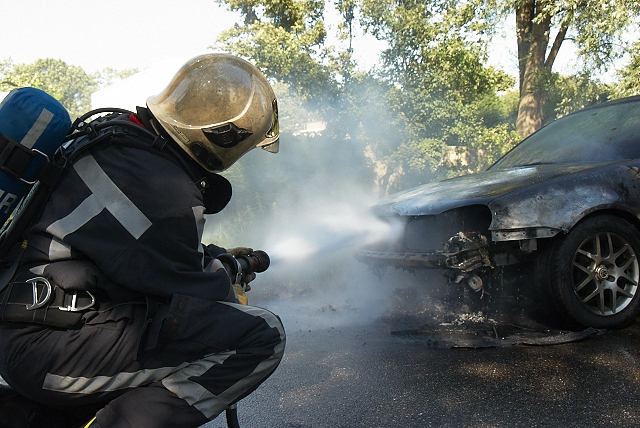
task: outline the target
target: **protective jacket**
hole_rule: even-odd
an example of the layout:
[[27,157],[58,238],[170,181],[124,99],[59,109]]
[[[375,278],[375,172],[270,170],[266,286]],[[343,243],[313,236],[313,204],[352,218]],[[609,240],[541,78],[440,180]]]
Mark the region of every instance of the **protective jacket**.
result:
[[31,266],[30,272],[51,278],[61,287],[67,289],[100,289],[106,292],[111,300],[123,300],[141,293],[168,299],[175,293],[207,300],[236,301],[228,276],[220,264],[208,254],[200,243],[203,234],[205,208],[202,194],[188,173],[168,156],[153,151],[129,146],[126,141],[135,137],[125,135],[113,138],[111,142],[103,143],[78,159],[65,173],[47,204],[39,221],[33,227],[28,236],[28,247],[22,262]]
[[[105,295],[109,304],[82,314],[82,321],[68,329],[28,322],[0,322],[0,375],[18,392],[36,401],[53,405],[76,405],[86,409],[100,408],[96,415],[100,427],[197,427],[214,418],[228,406],[250,393],[276,369],[283,355],[285,344],[285,333],[279,318],[265,309],[239,304],[226,271],[215,257],[222,248],[201,245],[205,213],[221,209],[226,197],[216,203],[217,190],[226,192],[225,181],[211,176],[213,185],[201,194],[202,183],[171,157],[152,149],[139,147],[139,138],[122,136],[123,141],[99,144],[77,159],[65,172],[47,203],[41,216],[28,235],[28,244],[18,276],[41,276],[66,290],[88,290]],[[155,315],[150,316],[150,301],[157,305]]]

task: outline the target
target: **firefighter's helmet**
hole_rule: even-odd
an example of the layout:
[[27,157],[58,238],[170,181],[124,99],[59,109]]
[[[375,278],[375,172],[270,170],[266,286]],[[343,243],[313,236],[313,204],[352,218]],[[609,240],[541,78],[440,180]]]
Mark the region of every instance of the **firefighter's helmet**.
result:
[[180,69],[166,88],[160,94],[147,98],[147,106],[164,129],[189,155],[208,171],[217,172],[225,170],[251,149],[259,147],[274,153],[278,152],[279,128],[277,103],[273,90],[264,76],[254,65],[233,55],[218,53],[210,53],[193,58]]

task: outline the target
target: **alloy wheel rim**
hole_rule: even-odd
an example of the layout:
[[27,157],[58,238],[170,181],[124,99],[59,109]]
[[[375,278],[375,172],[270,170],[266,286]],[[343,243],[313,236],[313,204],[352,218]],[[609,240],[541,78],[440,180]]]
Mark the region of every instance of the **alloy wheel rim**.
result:
[[593,235],[584,240],[577,249],[572,264],[572,270],[573,290],[583,306],[593,313],[602,316],[613,316],[628,307],[638,291],[638,284],[640,280],[640,270],[636,252],[626,239],[616,234],[609,232],[602,232]]

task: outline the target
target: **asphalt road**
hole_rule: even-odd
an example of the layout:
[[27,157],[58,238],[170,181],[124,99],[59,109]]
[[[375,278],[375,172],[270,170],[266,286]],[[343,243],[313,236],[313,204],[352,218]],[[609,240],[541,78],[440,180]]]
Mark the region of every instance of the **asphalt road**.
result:
[[[392,312],[373,314],[362,308],[327,306],[291,308],[295,302],[288,301],[283,320],[288,330],[287,351],[280,367],[258,390],[241,402],[238,409],[240,424],[244,428],[376,427],[640,427],[640,322],[619,331],[585,331],[578,334],[547,330],[539,325],[525,323],[515,328],[512,319],[503,322],[478,313],[461,311],[447,317],[424,313]],[[226,427],[224,416],[220,416],[205,427]],[[275,312],[284,308],[272,303]]]
[[[640,321],[622,330],[569,332],[552,330],[527,318],[519,310],[479,311],[463,304],[403,291],[398,292],[381,282],[376,290],[370,281],[363,281],[364,287],[351,281],[338,287],[311,293],[304,286],[274,294],[258,287],[250,295],[253,304],[267,307],[281,316],[288,334],[287,347],[283,361],[272,377],[239,404],[240,427],[246,428],[446,427],[640,427]],[[222,415],[203,427],[222,428],[227,425]]]

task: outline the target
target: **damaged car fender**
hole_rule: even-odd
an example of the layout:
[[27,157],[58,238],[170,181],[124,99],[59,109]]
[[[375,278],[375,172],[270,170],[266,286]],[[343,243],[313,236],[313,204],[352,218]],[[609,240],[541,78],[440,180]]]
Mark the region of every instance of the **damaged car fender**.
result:
[[391,239],[385,238],[360,250],[357,257],[378,272],[389,266],[408,270],[427,269],[444,269],[453,283],[466,284],[476,291],[483,290],[482,279],[515,265],[514,271],[531,266],[553,266],[535,273],[536,281],[529,279],[515,282],[532,287],[534,282],[550,290],[550,299],[563,308],[568,318],[579,324],[599,328],[619,327],[628,324],[640,311],[640,97],[629,97],[589,107],[556,120],[525,139],[485,171],[426,184],[382,198],[372,210],[379,218],[403,225],[401,233]]
[[[504,194],[492,200],[487,204],[492,213],[491,236],[493,241],[504,241],[552,237],[561,232],[566,233],[583,218],[598,211],[610,211],[630,214],[637,218],[640,211],[640,193],[638,172],[638,164],[615,163],[604,165],[575,166],[567,165],[546,165],[529,168],[533,171],[531,178],[536,184]],[[536,180],[540,176],[553,175],[553,169],[565,169],[565,173],[543,181]]]

